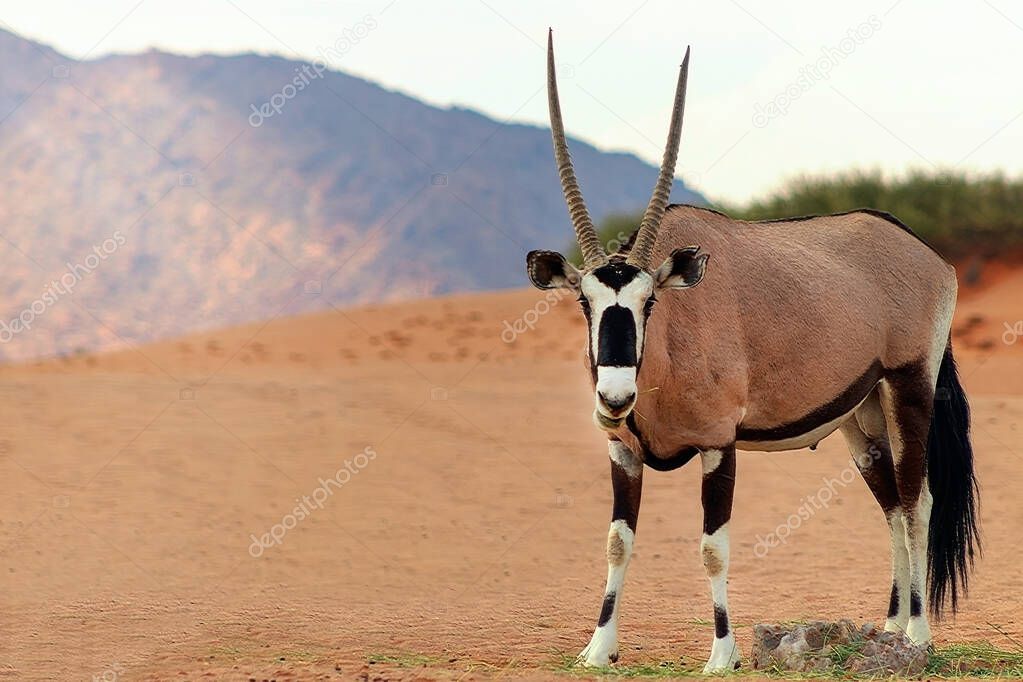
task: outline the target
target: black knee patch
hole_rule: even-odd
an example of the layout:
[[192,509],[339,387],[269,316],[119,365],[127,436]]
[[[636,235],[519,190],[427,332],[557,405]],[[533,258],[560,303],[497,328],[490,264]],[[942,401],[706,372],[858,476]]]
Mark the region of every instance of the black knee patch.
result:
[[597,625],[601,627],[607,624],[610,620],[613,614],[614,610],[616,596],[616,592],[610,592],[605,596]]
[[898,615],[899,605],[899,594],[897,586],[894,583],[892,586],[890,600],[887,615],[888,618],[894,618]]
[[921,596],[914,591],[911,591],[910,596],[910,617],[918,617],[922,615],[922,601]]
[[715,605],[714,611],[715,635],[719,640],[727,636],[729,632],[729,621],[727,611],[722,607]]

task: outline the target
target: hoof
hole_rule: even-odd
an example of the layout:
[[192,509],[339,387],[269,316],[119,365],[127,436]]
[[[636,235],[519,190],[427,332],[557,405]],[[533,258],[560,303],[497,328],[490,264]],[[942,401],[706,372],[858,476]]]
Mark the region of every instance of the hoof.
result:
[[884,631],[888,632],[905,633],[908,625],[908,619],[905,623],[901,623],[896,620],[897,619],[887,618],[884,627]]
[[906,634],[913,643],[917,645],[921,645],[930,644],[932,639],[931,631],[927,620],[923,617],[911,617],[908,625],[906,629]]
[[576,658],[574,665],[584,667],[607,667],[618,660],[618,651],[617,642],[609,638],[607,634],[597,630],[593,635],[590,642],[580,653]]
[[703,670],[703,675],[719,674],[731,672],[739,669],[741,664],[737,657],[734,663],[729,664],[719,667],[710,662],[706,664]]
[[710,657],[702,673],[707,674],[724,673],[731,672],[739,668],[740,664],[739,650],[735,642],[733,633],[729,633],[728,637],[714,640]]

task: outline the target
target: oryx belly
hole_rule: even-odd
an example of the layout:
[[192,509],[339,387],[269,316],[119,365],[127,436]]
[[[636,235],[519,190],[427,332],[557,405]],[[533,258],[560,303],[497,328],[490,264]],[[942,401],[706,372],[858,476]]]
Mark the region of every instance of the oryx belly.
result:
[[769,452],[799,449],[814,446],[820,441],[838,429],[855,411],[863,401],[861,401],[857,406],[845,413],[803,434],[775,440],[736,440],[736,449],[747,451],[765,451]]
[[798,449],[812,446],[839,428],[863,403],[881,380],[884,369],[879,361],[875,361],[869,368],[832,400],[803,415],[778,415],[775,426],[757,427],[741,424],[737,430],[736,447],[743,450],[774,451]]

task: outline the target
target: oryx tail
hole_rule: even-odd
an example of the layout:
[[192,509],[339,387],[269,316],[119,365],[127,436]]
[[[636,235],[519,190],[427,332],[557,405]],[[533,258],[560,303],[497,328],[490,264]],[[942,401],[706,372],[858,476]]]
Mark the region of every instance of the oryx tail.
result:
[[970,411],[967,399],[959,379],[950,343],[946,348],[938,374],[927,452],[928,483],[933,499],[928,537],[929,606],[935,617],[940,615],[947,600],[954,614],[960,593],[966,594],[969,572],[972,567],[975,553],[981,549],[977,521],[977,482],[974,474],[973,455],[970,439]]

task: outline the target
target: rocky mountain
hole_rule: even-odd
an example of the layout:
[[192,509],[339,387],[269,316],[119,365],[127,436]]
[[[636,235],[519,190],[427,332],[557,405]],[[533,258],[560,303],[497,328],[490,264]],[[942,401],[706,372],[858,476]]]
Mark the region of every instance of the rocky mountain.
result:
[[[533,126],[500,123],[467,109],[434,107],[352,76],[277,57],[254,55],[185,57],[156,51],[77,62],[49,48],[0,30],[0,359],[18,359],[136,343],[205,328],[363,302],[524,285],[523,253],[532,247],[564,248],[571,234],[551,156],[549,131]],[[602,152],[580,141],[571,141],[577,170],[595,219],[646,205],[657,170],[629,154]],[[677,181],[673,201],[703,201]]]

